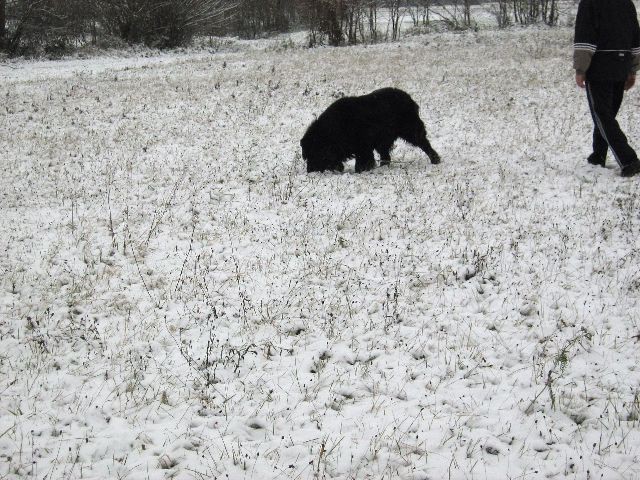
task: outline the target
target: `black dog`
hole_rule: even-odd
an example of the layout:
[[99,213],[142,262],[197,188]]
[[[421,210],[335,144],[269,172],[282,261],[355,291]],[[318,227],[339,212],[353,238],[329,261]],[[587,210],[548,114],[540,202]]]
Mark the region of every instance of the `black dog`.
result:
[[393,88],[383,88],[366,95],[357,97],[345,97],[334,102],[310,125],[301,141],[302,154],[307,163],[307,172],[331,170],[344,171],[343,162],[354,155],[356,159],[355,169],[357,173],[375,168],[374,149],[379,153],[381,165],[388,165],[390,161],[390,151],[395,141],[400,138],[420,148],[429,156],[432,164],[440,163],[440,157],[428,141],[424,124],[419,116],[419,107],[406,92]]

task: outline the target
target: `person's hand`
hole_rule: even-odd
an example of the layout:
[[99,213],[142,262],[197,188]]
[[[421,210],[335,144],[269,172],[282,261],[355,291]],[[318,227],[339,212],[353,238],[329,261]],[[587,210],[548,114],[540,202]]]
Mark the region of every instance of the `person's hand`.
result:
[[627,78],[626,82],[625,83],[624,89],[627,90],[631,89],[635,84],[636,76],[635,74],[630,74]]
[[576,85],[581,88],[585,88],[586,74],[576,73],[575,77]]

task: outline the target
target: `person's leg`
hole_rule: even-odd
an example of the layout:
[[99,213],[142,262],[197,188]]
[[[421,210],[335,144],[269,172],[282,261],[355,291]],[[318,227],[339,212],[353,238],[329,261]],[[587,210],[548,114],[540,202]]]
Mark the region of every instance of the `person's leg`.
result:
[[624,82],[611,83],[587,81],[586,90],[592,116],[598,132],[593,134],[594,148],[594,154],[602,156],[605,144],[610,148],[615,159],[623,169],[628,166],[638,161],[636,153],[630,146],[615,117],[620,107],[624,90]]
[[604,167],[606,163],[606,159],[608,148],[608,143],[602,135],[594,118],[594,125],[592,145],[593,147],[593,152],[587,159],[590,164],[594,165],[598,165]]

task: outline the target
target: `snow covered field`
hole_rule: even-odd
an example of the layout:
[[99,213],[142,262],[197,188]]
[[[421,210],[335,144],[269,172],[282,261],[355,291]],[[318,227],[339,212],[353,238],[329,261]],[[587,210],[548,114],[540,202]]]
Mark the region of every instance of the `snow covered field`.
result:
[[[640,251],[639,180],[618,177],[618,169],[587,166],[591,124],[585,97],[573,84],[570,29],[516,29],[504,32],[430,35],[385,45],[307,50],[276,40],[253,46],[243,43],[216,54],[198,53],[147,58],[0,64],[0,478],[83,479],[368,479],[624,479],[640,478]],[[403,87],[417,100],[432,143],[444,160],[433,167],[422,152],[399,142],[388,166],[363,174],[306,174],[298,142],[311,120],[341,94],[361,94],[383,86]],[[639,92],[629,93],[619,119],[635,145],[640,148]]]

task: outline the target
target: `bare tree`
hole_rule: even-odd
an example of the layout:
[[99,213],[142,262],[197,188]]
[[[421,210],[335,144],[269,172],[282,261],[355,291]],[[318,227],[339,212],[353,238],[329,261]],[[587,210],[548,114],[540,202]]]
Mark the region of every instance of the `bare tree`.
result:
[[344,0],[342,3],[342,16],[341,20],[342,28],[347,39],[348,44],[353,45],[357,44],[359,38],[364,41],[364,33],[363,22],[365,11],[364,0]]
[[170,48],[187,44],[200,29],[222,22],[227,18],[230,11],[236,8],[237,3],[226,0],[96,0],[95,4],[99,21],[107,30],[111,34],[116,35],[130,43],[136,43],[143,42],[149,45],[164,48]]
[[343,45],[344,41],[343,26],[341,21],[343,9],[343,0],[303,0],[298,7],[301,11],[300,15],[303,23],[309,30],[309,45],[310,47],[327,43],[333,46]]
[[253,38],[263,33],[282,32],[288,31],[296,21],[298,9],[294,0],[240,0],[235,19],[235,31],[246,37]]
[[550,26],[557,25],[559,13],[557,0],[513,0],[512,4],[513,16],[515,22],[525,26],[542,22]]
[[406,7],[407,12],[411,18],[414,27],[419,27],[420,25],[427,26],[430,20],[430,9],[432,1],[430,0],[415,0],[408,3]]
[[454,0],[448,1],[438,0],[436,4],[440,7],[436,10],[432,10],[431,13],[437,17],[448,26],[448,28],[455,30],[462,30],[467,29],[472,26],[473,22],[471,14],[471,0]]
[[304,0],[297,5],[303,23],[309,30],[309,46],[325,43],[335,46],[346,44],[351,45],[368,41],[376,42],[380,39],[379,24],[379,8],[384,5],[386,0]]
[[469,28],[472,26],[471,5],[471,0],[463,0],[463,24],[465,28]]
[[549,26],[553,26],[557,25],[559,17],[558,4],[558,0],[541,0],[541,12],[543,22]]
[[6,0],[0,0],[0,50],[4,49],[6,38]]
[[401,0],[387,0],[386,4],[389,14],[389,21],[391,29],[391,38],[394,42],[399,39],[401,22],[404,15],[404,11],[402,7],[403,1]]
[[497,6],[494,6],[494,10],[492,12],[496,19],[499,28],[506,28],[511,24],[511,20],[509,14],[509,5],[508,0],[498,0]]
[[81,22],[85,18],[82,0],[15,0],[4,4],[5,8],[4,35],[4,48],[11,54],[16,54],[23,50],[27,52],[36,52],[42,49],[48,53],[60,53],[70,46],[82,30]]
[[371,41],[375,43],[379,40],[378,23],[378,0],[369,0],[367,6],[367,11],[366,13],[368,22],[369,34]]
[[236,4],[235,0],[10,0],[0,0],[0,45],[11,54],[38,53],[59,54],[71,47],[95,41],[100,31],[119,37],[130,43],[144,42],[157,47],[174,47],[188,43],[196,33],[229,17]]

